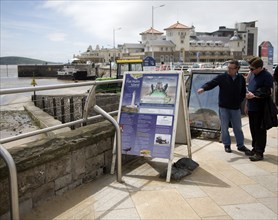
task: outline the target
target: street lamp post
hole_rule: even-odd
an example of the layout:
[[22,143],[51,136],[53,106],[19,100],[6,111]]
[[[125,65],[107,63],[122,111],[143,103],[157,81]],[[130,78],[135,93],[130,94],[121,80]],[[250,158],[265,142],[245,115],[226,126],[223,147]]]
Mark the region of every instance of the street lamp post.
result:
[[114,27],[113,29],[113,60],[115,63],[115,33],[117,30],[121,30],[121,27],[117,28],[115,29]]
[[154,28],[154,9],[159,8],[165,6],[164,3],[163,5],[157,6],[158,7],[152,6],[152,28]]
[[[165,6],[164,4],[162,5],[154,7],[156,6],[152,6],[152,24],[151,28],[154,29],[154,9],[159,8]],[[154,59],[154,49],[152,45],[152,56]],[[152,31],[152,36],[153,34],[153,29]],[[153,36],[152,37],[153,39]]]

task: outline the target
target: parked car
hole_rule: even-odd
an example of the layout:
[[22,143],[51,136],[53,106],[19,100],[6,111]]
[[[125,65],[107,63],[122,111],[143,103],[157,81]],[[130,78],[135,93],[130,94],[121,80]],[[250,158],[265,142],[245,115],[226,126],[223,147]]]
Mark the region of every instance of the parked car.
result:
[[174,66],[174,70],[180,70],[187,71],[189,68],[189,66],[185,64],[178,64]]
[[[240,65],[239,73],[244,74],[242,75],[247,76],[250,71],[249,68],[249,63],[247,61],[243,60],[238,60]],[[220,68],[219,66],[218,69],[222,69],[227,70],[227,67],[229,62],[228,61],[224,62],[221,66],[220,64]]]
[[208,69],[213,68],[215,67],[210,63],[194,63],[192,66],[192,68],[200,68],[205,69],[210,68]]

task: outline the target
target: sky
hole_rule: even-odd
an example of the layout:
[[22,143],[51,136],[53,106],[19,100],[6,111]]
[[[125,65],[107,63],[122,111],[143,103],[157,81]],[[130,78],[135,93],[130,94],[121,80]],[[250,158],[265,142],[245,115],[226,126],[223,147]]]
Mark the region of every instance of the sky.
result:
[[274,62],[278,61],[278,53],[277,16],[278,0],[255,0],[251,1],[241,0],[220,0],[216,1],[210,0],[199,1],[201,0],[159,1],[129,1],[67,0],[0,0],[0,19],[1,23],[0,28],[0,57],[9,56],[20,56],[54,62],[67,62],[73,58],[73,56],[85,52],[90,45],[95,49],[97,45],[101,47],[109,48],[113,47],[113,39],[115,39],[115,44],[132,43],[138,43],[141,39],[141,33],[147,30],[151,27],[153,22],[155,29],[165,33],[164,29],[167,28],[178,21],[183,24],[190,27],[194,24],[196,32],[210,32],[218,30],[219,26],[225,26],[228,28],[235,28],[235,23],[255,21],[258,28],[258,46],[264,41],[270,41],[274,48]]

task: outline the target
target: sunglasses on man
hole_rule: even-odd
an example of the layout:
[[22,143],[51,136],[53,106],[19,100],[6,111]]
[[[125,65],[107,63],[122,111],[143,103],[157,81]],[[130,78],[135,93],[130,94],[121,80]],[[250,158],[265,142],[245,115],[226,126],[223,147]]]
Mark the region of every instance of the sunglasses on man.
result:
[[253,71],[257,69],[258,68],[250,67],[248,68],[252,71]]

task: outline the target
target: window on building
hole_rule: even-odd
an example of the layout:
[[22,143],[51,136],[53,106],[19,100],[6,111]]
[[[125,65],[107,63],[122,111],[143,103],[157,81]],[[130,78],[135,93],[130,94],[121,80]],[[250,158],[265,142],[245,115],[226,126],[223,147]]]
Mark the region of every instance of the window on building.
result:
[[174,56],[172,55],[170,55],[170,62],[174,62]]
[[253,55],[254,46],[253,41],[254,43],[254,34],[249,34],[248,37],[247,53],[247,55]]
[[181,40],[181,44],[185,43],[184,42],[184,40]]

